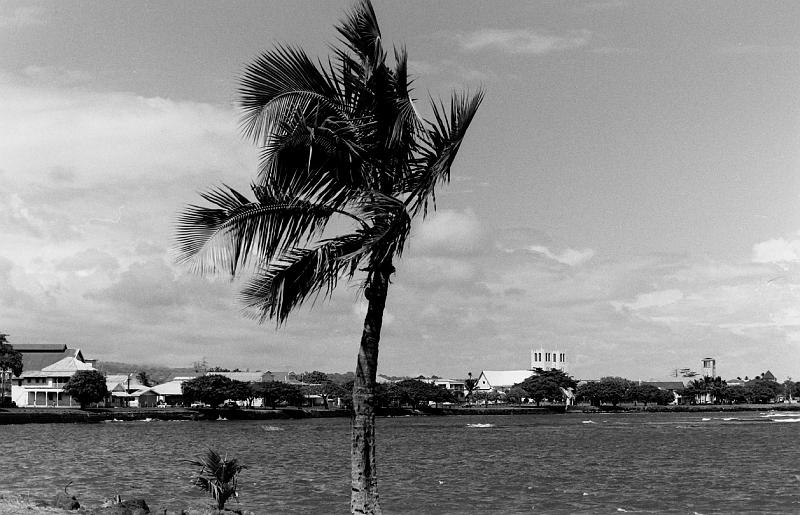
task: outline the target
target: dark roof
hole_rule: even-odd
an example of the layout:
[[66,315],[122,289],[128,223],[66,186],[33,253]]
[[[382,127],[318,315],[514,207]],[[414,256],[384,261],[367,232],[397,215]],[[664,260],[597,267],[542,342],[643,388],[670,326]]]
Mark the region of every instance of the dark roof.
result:
[[13,348],[22,354],[23,366],[23,372],[27,372],[40,371],[44,368],[68,357],[75,357],[83,362],[83,357],[79,349],[70,349],[65,345],[18,345]]
[[642,384],[652,385],[664,390],[679,390],[685,388],[684,383],[679,381],[642,381]]
[[11,346],[16,350],[22,352],[64,352],[67,348],[67,344],[15,344]]
[[775,381],[776,379],[774,375],[768,370],[763,374],[762,375],[762,379],[771,381]]

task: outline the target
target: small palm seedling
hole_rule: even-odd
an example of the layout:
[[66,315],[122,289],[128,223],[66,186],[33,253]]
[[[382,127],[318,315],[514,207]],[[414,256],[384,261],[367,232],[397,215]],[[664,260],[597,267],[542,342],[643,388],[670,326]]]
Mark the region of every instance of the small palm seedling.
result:
[[237,489],[237,476],[246,467],[238,462],[236,458],[228,458],[227,454],[223,457],[214,450],[209,448],[205,455],[196,460],[189,460],[190,464],[200,467],[200,472],[193,482],[197,486],[208,493],[216,503],[218,510],[222,510],[227,500],[234,496],[238,496]]

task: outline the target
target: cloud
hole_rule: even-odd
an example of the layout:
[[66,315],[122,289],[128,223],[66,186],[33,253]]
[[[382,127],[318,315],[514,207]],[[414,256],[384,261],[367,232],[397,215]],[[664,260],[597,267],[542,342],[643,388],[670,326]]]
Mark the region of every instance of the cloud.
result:
[[572,266],[577,266],[584,263],[589,260],[594,256],[594,251],[591,249],[587,249],[579,250],[568,248],[557,254],[552,252],[546,247],[539,245],[533,245],[528,247],[528,250],[535,253],[541,254],[560,263]]
[[586,30],[572,31],[562,36],[547,34],[531,30],[487,29],[483,29],[467,34],[460,34],[455,37],[464,50],[475,51],[491,48],[514,54],[535,54],[539,55],[578,48],[588,45],[591,38],[591,32]]
[[643,310],[654,308],[661,308],[675,303],[683,299],[684,295],[682,291],[675,289],[665,290],[650,292],[637,295],[634,301],[626,303],[611,303],[618,309],[626,309],[634,311]]
[[35,25],[40,25],[45,23],[44,16],[46,12],[44,8],[32,5],[25,5],[14,8],[11,12],[7,12],[0,13],[0,29],[7,28],[18,28]]
[[415,251],[424,254],[461,256],[479,253],[485,248],[485,235],[481,224],[474,212],[470,211],[460,212],[452,210],[443,210],[436,212],[423,221],[412,236],[410,244]]
[[82,275],[87,275],[98,271],[105,272],[111,272],[115,271],[120,267],[119,262],[116,258],[109,254],[94,248],[90,248],[63,259],[58,262],[55,267],[55,270],[73,272]]
[[19,233],[25,233],[39,239],[42,235],[42,231],[43,221],[32,214],[30,209],[18,193],[8,193],[4,194],[0,189],[0,226],[6,235],[12,232]]
[[777,263],[796,262],[800,261],[800,239],[789,240],[782,238],[777,238],[758,243],[753,248],[753,254],[752,261],[758,263]]
[[76,70],[72,70],[61,67],[49,66],[45,67],[33,65],[29,65],[23,69],[23,74],[34,82],[40,85],[61,86],[72,86],[80,84],[87,84],[93,79],[92,75],[87,72]]

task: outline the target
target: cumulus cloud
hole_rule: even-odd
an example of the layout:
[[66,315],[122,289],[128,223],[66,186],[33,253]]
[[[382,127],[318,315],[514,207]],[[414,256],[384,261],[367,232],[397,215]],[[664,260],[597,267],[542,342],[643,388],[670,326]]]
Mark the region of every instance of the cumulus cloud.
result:
[[491,48],[514,54],[542,54],[584,47],[590,42],[591,32],[584,30],[570,32],[564,35],[555,35],[524,29],[517,30],[501,29],[482,29],[471,33],[458,35],[457,40],[465,50],[473,51]]
[[550,259],[569,266],[577,266],[591,259],[594,255],[594,251],[591,249],[575,250],[577,249],[568,248],[556,254],[546,247],[539,245],[533,245],[528,247],[528,250],[535,253],[543,255]]
[[757,263],[777,263],[796,262],[800,261],[800,239],[795,239],[789,240],[782,238],[777,238],[758,243],[753,248],[753,255],[752,260]]
[[3,167],[10,177],[13,185],[43,183],[55,173],[63,176],[76,186],[106,184],[117,180],[167,177],[179,171],[208,170],[242,171],[245,166],[249,175],[254,169],[254,152],[239,136],[235,112],[202,103],[173,101],[168,99],[143,97],[128,93],[101,93],[75,89],[71,90],[25,86],[12,80],[0,84],[0,94],[5,100],[0,106],[0,118],[5,121],[0,127],[0,153],[4,156]]

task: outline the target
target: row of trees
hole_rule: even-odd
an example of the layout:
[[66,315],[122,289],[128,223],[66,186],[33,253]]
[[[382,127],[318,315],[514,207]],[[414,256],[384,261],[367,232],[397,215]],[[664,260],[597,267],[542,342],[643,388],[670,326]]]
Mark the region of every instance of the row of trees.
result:
[[[301,406],[305,404],[309,395],[320,395],[327,409],[329,401],[339,397],[347,406],[351,405],[353,380],[343,383],[335,382],[322,372],[315,371],[304,375],[304,379],[308,384],[299,385],[277,381],[250,383],[234,380],[218,374],[213,374],[186,381],[181,385],[184,398],[187,402],[203,402],[215,408],[227,400],[247,402],[250,406],[256,398],[263,399],[264,405],[275,408],[280,405]],[[457,401],[450,390],[415,379],[407,379],[396,383],[378,384],[375,399],[375,407],[393,407],[406,406],[417,407],[431,402],[439,404]]]
[[577,387],[576,396],[579,400],[586,401],[595,406],[603,404],[610,404],[615,407],[621,402],[640,402],[646,405],[650,403],[662,405],[668,404],[674,401],[674,396],[672,392],[660,389],[654,385],[637,383],[621,377],[604,377],[597,381],[587,382]]
[[719,377],[713,378],[707,377],[691,381],[684,389],[678,392],[685,398],[693,402],[697,399],[702,399],[702,402],[730,404],[749,403],[760,404],[772,402],[782,396],[789,398],[800,396],[800,383],[787,380],[782,384],[770,379],[758,376],[742,385],[728,385],[726,381]]

